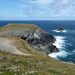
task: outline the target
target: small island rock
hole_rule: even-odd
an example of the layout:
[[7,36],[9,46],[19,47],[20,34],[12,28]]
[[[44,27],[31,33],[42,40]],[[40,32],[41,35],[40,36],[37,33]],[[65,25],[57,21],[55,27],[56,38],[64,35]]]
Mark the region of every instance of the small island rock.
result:
[[64,28],[63,30],[60,26],[57,30],[58,31],[63,32],[64,30]]

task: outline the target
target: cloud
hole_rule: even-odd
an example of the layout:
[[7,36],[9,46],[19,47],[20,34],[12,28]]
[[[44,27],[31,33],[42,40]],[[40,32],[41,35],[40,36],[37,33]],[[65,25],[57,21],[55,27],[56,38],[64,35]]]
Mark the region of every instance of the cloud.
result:
[[48,4],[53,2],[53,0],[37,0],[32,3],[43,4]]
[[30,15],[34,15],[36,11],[37,14],[37,12],[38,6],[35,4],[31,4],[33,5],[27,6],[24,8],[24,14],[30,16]]
[[[74,0],[23,0],[21,1],[26,1],[32,4],[30,5],[25,6],[24,11],[24,15],[28,16],[29,17],[33,17],[31,16],[36,17],[62,17],[65,16],[63,17],[73,16],[75,14],[74,10],[75,12],[75,9],[73,8],[75,8],[73,4],[74,4]],[[71,11],[71,12],[70,13],[70,11]]]
[[52,2],[49,6],[50,9],[51,7],[51,10],[55,10],[55,12],[58,12],[64,9],[66,9],[75,1],[73,0],[54,0],[53,3]]
[[31,3],[42,4],[48,4],[53,2],[53,0],[20,0],[23,1],[30,2]]
[[37,1],[35,0],[19,0],[22,1]]
[[75,14],[75,11],[70,11],[67,13],[71,15],[69,16],[73,16],[74,18]]
[[24,8],[24,15],[31,17],[31,16],[38,17],[42,17],[46,16],[47,11],[45,7],[42,7],[36,4],[31,4],[33,5],[27,6]]
[[50,13],[51,15],[49,16],[57,17],[61,17],[59,18],[63,17],[66,18],[67,17],[71,17],[75,16],[74,8],[75,8],[73,5],[74,1],[75,0],[54,0],[52,4],[51,2],[48,7],[50,9]]
[[[67,9],[69,10],[64,9],[66,10],[61,10],[60,16],[65,17],[74,17],[75,15],[75,11],[71,10]],[[56,15],[57,15],[57,14],[56,13]]]
[[3,16],[0,16],[0,19],[3,19]]

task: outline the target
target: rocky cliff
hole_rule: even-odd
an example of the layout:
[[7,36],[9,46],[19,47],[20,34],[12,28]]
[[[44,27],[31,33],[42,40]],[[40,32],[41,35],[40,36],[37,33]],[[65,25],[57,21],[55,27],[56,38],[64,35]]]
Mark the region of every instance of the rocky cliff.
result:
[[53,52],[57,52],[60,50],[55,46],[52,44],[55,42],[55,38],[51,35],[49,34],[45,31],[37,26],[33,24],[9,24],[5,26],[0,28],[0,36],[7,36],[20,37],[20,38],[25,40],[35,48],[36,48],[37,51],[44,53],[48,55],[48,54]]

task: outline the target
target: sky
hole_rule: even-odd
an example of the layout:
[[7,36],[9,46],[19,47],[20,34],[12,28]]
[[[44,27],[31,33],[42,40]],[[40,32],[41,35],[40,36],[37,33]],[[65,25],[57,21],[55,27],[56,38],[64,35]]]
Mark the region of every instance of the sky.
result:
[[75,20],[75,0],[0,0],[0,20]]

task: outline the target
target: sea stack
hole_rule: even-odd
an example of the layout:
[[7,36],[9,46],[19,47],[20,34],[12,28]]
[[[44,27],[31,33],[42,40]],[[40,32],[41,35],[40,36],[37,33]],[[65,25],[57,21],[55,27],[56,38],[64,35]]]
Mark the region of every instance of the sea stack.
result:
[[64,28],[63,30],[60,26],[57,30],[58,31],[63,32],[64,30]]

